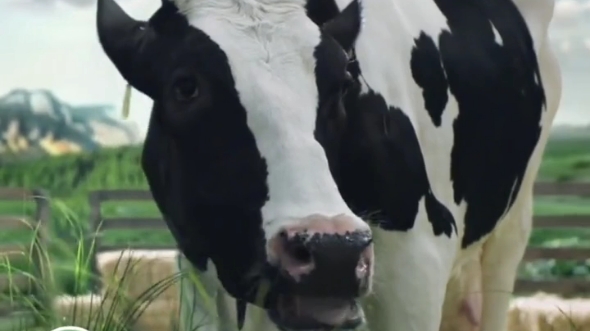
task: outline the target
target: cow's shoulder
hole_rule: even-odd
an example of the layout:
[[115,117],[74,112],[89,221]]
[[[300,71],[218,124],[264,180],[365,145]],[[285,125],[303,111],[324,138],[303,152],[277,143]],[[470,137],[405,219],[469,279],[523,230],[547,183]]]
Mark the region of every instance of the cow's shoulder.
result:
[[[511,0],[495,0],[457,3],[451,0],[433,0],[447,20],[448,27],[437,36],[422,33],[416,40],[416,46],[413,50],[411,65],[415,81],[423,90],[424,104],[434,126],[453,132],[450,175],[456,204],[466,203],[467,207],[464,219],[465,229],[462,245],[466,247],[492,231],[498,222],[512,206],[521,188],[528,165],[541,136],[544,114],[547,110],[545,91],[537,54],[538,45],[544,40],[539,31],[546,31],[547,19],[539,8],[529,8],[530,4],[520,7]],[[441,114],[453,108],[457,111],[452,123],[441,123]]]
[[556,0],[512,0],[523,17],[527,25],[530,34],[534,42],[535,50],[538,53],[543,52],[542,47],[548,39],[548,32],[549,26],[554,14]]

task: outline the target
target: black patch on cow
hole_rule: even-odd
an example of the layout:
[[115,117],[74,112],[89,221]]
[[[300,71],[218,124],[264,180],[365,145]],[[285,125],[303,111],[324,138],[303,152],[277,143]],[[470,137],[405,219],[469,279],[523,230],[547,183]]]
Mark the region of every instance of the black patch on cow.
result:
[[[268,198],[266,163],[258,151],[254,138],[247,125],[245,108],[240,103],[226,55],[214,41],[201,31],[183,24],[185,20],[173,11],[165,12],[159,11],[148,28],[149,38],[141,49],[145,58],[138,57],[140,61],[152,63],[150,77],[151,90],[157,90],[142,156],[142,166],[155,200],[181,251],[194,266],[205,271],[208,258],[214,262],[218,276],[224,287],[232,296],[252,302],[252,291],[256,289],[256,281],[260,279],[266,259],[261,209]],[[173,87],[179,77],[195,78],[200,90],[199,98],[181,102],[174,98]]]
[[[453,0],[434,0],[447,19],[450,30],[442,32],[438,37],[439,51],[431,38],[423,34],[416,40],[416,47],[413,52],[411,65],[415,81],[423,88],[426,108],[436,125],[440,125],[442,98],[448,88],[458,102],[459,114],[453,125],[454,143],[450,176],[453,182],[455,204],[466,200],[465,231],[461,246],[466,247],[492,231],[497,223],[512,205],[520,188],[527,165],[537,143],[541,132],[540,124],[545,98],[533,42],[524,19],[511,0],[503,0],[460,2]],[[496,43],[492,23],[502,40],[502,45]],[[443,65],[447,79],[442,81],[443,74],[439,66],[439,60]]]
[[411,62],[410,62],[413,78],[418,85],[423,88],[424,107],[428,112],[435,126],[440,126],[442,121],[442,115],[448,100],[448,84],[442,66],[440,57],[434,41],[423,33],[415,41],[415,46],[412,52]]
[[335,40],[329,36],[322,34],[321,41],[316,48],[314,55],[316,62],[315,74],[318,91],[319,100],[316,121],[316,127],[314,133],[316,139],[323,147],[329,161],[330,170],[336,180],[339,175],[338,164],[337,160],[339,151],[341,144],[341,136],[346,123],[346,115],[342,101],[342,97],[345,90],[347,82],[347,76],[346,71],[348,60],[342,49]]
[[327,21],[332,19],[337,16],[340,12],[334,0],[309,0],[306,4],[306,9],[308,17],[313,21],[316,25],[321,26]]
[[406,114],[399,108],[387,106],[382,96],[371,91],[367,94],[348,98],[346,105],[348,119],[339,155],[340,176],[338,182],[341,193],[347,202],[356,213],[368,215],[370,219],[383,229],[405,231],[413,228],[418,211],[420,200],[425,199],[427,214],[435,235],[446,234],[449,238],[457,229],[452,215],[444,205],[437,200],[432,191],[428,180],[423,155],[414,128]]

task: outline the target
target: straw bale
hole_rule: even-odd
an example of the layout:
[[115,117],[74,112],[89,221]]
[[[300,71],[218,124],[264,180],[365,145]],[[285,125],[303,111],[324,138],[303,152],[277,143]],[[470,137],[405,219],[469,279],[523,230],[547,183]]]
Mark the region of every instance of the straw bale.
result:
[[581,298],[571,299],[565,299],[558,296],[544,293],[539,293],[533,296],[516,298],[512,301],[509,310],[507,331],[590,331],[590,300]]
[[[112,297],[114,293],[122,294],[128,299],[132,301],[138,300],[147,291],[153,286],[172,277],[177,273],[176,262],[178,251],[174,250],[125,250],[121,251],[114,251],[104,252],[97,255],[97,264],[103,285],[102,291],[102,295],[106,297]],[[179,289],[176,281],[168,286],[157,291],[160,295],[145,297],[145,294],[142,299],[147,301],[156,300],[178,300],[179,296]]]
[[131,325],[131,330],[136,331],[175,331],[179,330],[179,299],[175,300],[158,300],[151,302],[147,302],[139,307],[137,317]]
[[[89,295],[74,296],[64,295],[56,297],[52,303],[53,312],[59,323],[87,328],[97,325],[107,322],[110,307],[108,301],[104,301],[101,296],[94,294],[87,294]],[[116,321],[118,316],[113,316]]]

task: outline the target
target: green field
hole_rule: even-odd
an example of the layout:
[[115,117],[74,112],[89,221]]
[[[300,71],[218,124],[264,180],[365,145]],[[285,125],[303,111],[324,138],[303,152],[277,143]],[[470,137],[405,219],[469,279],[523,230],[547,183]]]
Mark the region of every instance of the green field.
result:
[[[69,244],[62,244],[76,242],[80,235],[88,231],[89,208],[87,202],[87,192],[97,189],[147,189],[147,184],[140,168],[140,150],[137,146],[113,149],[105,149],[94,154],[72,155],[50,158],[23,163],[0,162],[0,182],[3,186],[18,187],[42,187],[51,193],[52,217],[51,223],[52,239],[51,253],[58,265],[71,264],[73,251]],[[539,180],[560,182],[571,181],[590,181],[590,138],[552,139],[547,147],[539,176]],[[530,240],[530,245],[553,246],[590,246],[590,230],[535,230]],[[547,197],[536,201],[535,210],[536,215],[586,214],[590,215],[590,201],[572,197]],[[103,242],[122,244],[148,244],[167,245],[174,243],[168,231],[144,230],[121,231],[105,233]],[[159,213],[153,203],[143,202],[111,202],[103,204],[103,213],[105,217],[117,216],[122,217],[158,217]],[[0,215],[32,215],[35,206],[29,202],[0,202]],[[0,243],[29,242],[31,235],[25,232],[2,231],[0,235]],[[564,276],[570,275],[574,267],[579,272],[581,266],[590,273],[590,263],[583,265],[575,264],[565,268],[554,268],[548,272]],[[68,281],[64,280],[63,291],[72,292]],[[60,271],[64,278],[68,278],[67,271]]]

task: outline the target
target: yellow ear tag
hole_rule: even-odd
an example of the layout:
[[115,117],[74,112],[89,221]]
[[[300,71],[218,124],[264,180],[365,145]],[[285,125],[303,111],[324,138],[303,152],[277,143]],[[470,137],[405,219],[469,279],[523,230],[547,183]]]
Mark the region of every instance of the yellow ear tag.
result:
[[126,86],[123,103],[122,108],[122,115],[125,120],[129,117],[130,108],[130,104],[131,94],[132,88],[130,84],[127,84]]

